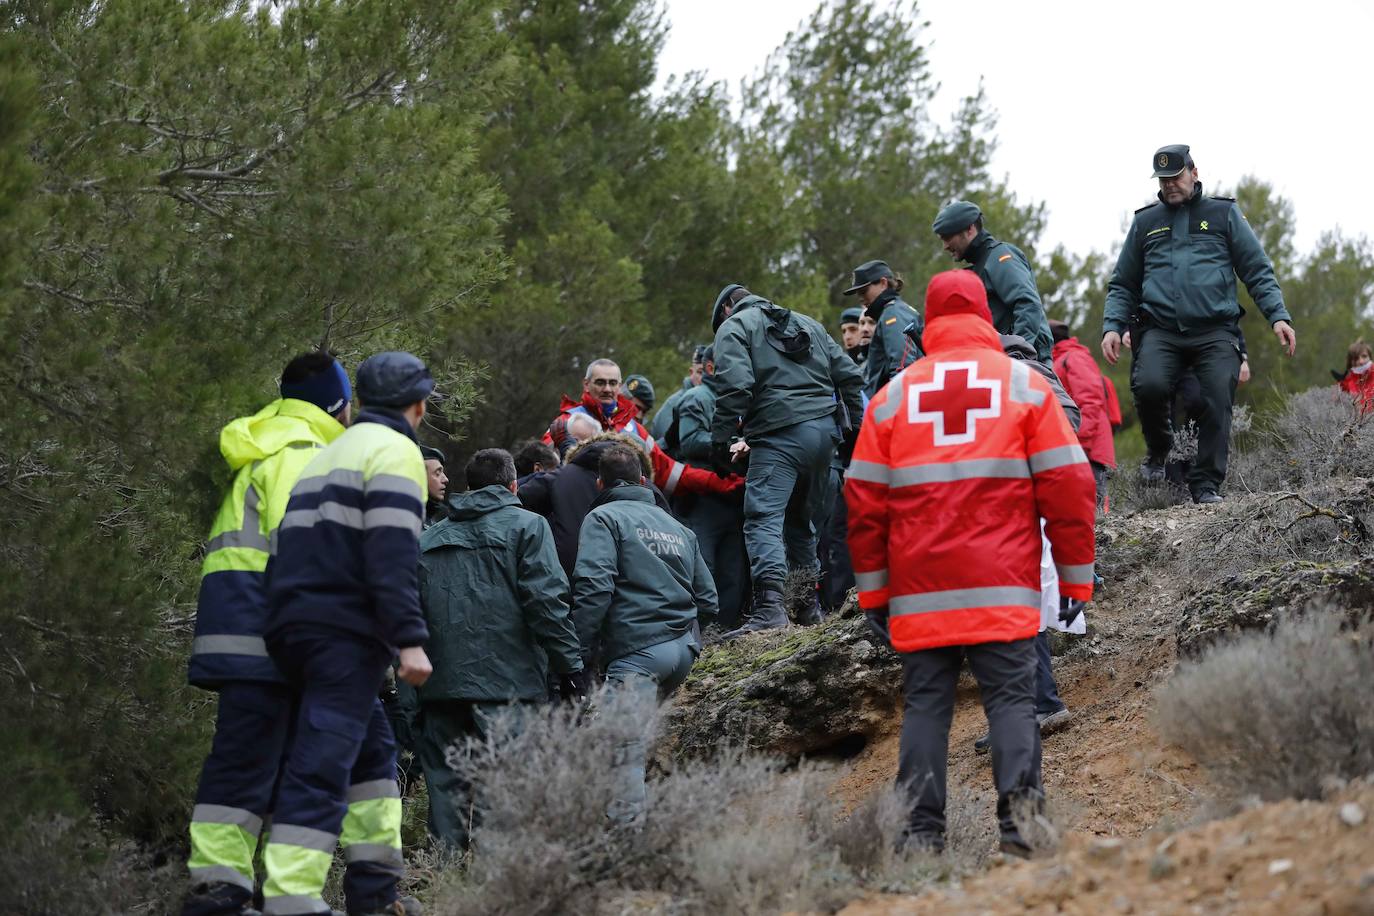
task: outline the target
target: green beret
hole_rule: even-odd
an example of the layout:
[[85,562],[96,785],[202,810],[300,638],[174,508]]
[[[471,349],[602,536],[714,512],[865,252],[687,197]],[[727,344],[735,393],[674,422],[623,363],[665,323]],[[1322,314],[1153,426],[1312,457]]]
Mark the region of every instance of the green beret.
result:
[[967,201],[954,201],[940,210],[932,226],[935,233],[942,237],[951,235],[964,231],[982,216],[981,211],[977,205]]
[[840,317],[840,325],[853,324],[859,323],[864,311],[861,307],[851,307],[843,310]]

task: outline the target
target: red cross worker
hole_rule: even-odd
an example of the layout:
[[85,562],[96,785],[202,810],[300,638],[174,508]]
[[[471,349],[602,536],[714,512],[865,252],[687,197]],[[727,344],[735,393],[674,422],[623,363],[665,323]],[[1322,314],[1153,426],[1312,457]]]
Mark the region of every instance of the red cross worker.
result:
[[942,845],[946,746],[958,669],[965,654],[979,682],[989,720],[1004,850],[1020,852],[1024,845],[1009,814],[1015,795],[1040,798],[1040,747],[1034,707],[1035,666],[1034,641],[1041,619],[1041,518],[1051,545],[1063,595],[1087,602],[1093,590],[1095,485],[1088,461],[1067,418],[1047,382],[1024,362],[1005,356],[988,307],[985,288],[975,272],[958,270],[935,275],[926,292],[925,356],[899,373],[869,404],[846,478],[848,537],[862,608],[903,659],[905,702],[898,781],[914,797],[909,836],[921,845]]

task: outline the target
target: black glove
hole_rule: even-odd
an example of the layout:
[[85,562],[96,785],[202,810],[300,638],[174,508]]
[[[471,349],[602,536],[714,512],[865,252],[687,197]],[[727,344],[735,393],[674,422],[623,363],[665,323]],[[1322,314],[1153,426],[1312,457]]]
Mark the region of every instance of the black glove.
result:
[[589,678],[585,667],[582,671],[559,675],[559,691],[561,698],[564,702],[580,704],[585,703],[589,690]]
[[710,459],[712,469],[719,477],[724,478],[731,476],[734,472],[729,442],[717,441],[712,440]]
[[1061,595],[1058,617],[1061,623],[1067,626],[1071,625],[1083,611],[1086,605],[1086,602]]
[[864,611],[866,623],[872,633],[880,639],[884,645],[891,647],[889,627],[889,613],[887,607],[877,609]]

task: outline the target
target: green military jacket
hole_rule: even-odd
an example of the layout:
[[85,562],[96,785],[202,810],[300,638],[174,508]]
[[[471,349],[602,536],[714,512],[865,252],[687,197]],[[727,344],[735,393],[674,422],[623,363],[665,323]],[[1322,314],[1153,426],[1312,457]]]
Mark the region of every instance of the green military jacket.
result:
[[678,459],[699,466],[708,466],[711,458],[711,429],[716,407],[718,383],[714,375],[703,375],[703,382],[685,394],[678,406]]
[[419,690],[420,702],[455,699],[493,701],[538,700],[547,698],[547,675],[550,664],[557,673],[571,673],[581,669],[580,649],[568,609],[568,584],[557,556],[549,526],[542,517],[521,508],[518,498],[504,487],[490,486],[451,497],[452,517],[427,528],[421,536],[420,582],[421,600],[430,634],[425,647],[433,666],[433,674]]
[[602,660],[609,662],[640,649],[670,641],[694,630],[698,615],[713,617],[717,614],[717,589],[692,532],[657,506],[648,487],[622,483],[601,493],[582,525],[573,580],[573,613],[580,641],[585,648],[600,644]]
[[662,441],[668,433],[676,407],[683,397],[695,387],[691,382],[690,375],[683,378],[682,387],[675,391],[662,403],[649,424],[649,430],[654,439]]
[[1053,339],[1035,281],[1030,262],[1024,253],[1014,245],[1000,241],[985,231],[980,231],[962,256],[982,280],[986,289],[994,325],[1000,334],[1014,334],[1034,346],[1039,361],[1048,365],[1052,364]]
[[[895,291],[886,290],[867,309],[868,314],[875,319],[876,325],[862,372],[865,393],[871,399],[900,370],[924,355],[920,347],[924,324],[916,310],[899,298]],[[914,334],[906,334],[908,328],[914,328]]]
[[835,414],[838,400],[842,401],[854,426],[862,416],[861,389],[864,381],[858,367],[816,320],[781,307],[755,294],[740,300],[731,316],[720,325],[714,341],[714,359],[718,384],[716,410],[712,425],[712,439],[720,443],[733,437],[737,420],[743,416],[746,439],[813,419]]
[[1161,200],[1136,212],[1109,283],[1104,316],[1104,331],[1125,332],[1132,322],[1144,318],[1157,326],[1183,332],[1235,325],[1243,312],[1237,300],[1236,276],[1240,277],[1255,302],[1271,325],[1280,320],[1291,321],[1271,263],[1234,199],[1202,196],[1200,182],[1189,201],[1171,208]]

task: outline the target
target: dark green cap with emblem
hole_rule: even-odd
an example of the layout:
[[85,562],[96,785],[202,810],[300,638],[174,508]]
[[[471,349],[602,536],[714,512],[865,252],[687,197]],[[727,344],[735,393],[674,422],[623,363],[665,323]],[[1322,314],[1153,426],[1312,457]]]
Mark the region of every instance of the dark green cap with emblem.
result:
[[1186,168],[1192,167],[1194,163],[1190,153],[1190,146],[1182,144],[1163,146],[1155,152],[1152,162],[1154,178],[1162,178],[1178,176]]
[[844,295],[851,295],[882,278],[893,278],[894,274],[886,262],[879,260],[872,260],[862,264],[854,270],[852,278],[852,285],[844,291]]
[[840,323],[841,327],[848,324],[858,324],[863,314],[864,310],[859,307],[851,307],[843,310],[840,317]]
[[932,225],[934,232],[941,237],[952,235],[964,231],[982,216],[981,210],[977,205],[967,201],[954,201],[940,210]]
[[625,389],[629,396],[642,402],[646,411],[653,408],[655,401],[655,394],[652,384],[645,376],[636,374],[625,379]]

